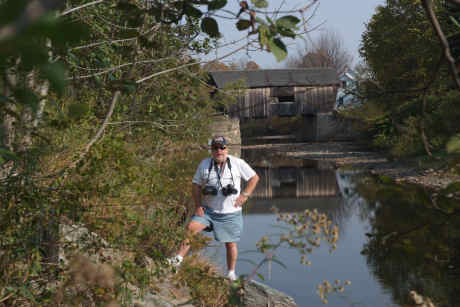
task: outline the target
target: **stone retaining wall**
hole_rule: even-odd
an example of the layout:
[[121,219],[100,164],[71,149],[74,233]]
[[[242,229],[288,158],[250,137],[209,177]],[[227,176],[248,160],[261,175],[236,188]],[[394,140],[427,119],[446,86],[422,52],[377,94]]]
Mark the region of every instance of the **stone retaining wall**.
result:
[[214,118],[214,119],[210,126],[210,137],[209,141],[214,136],[218,136],[222,135],[227,139],[229,150],[229,154],[237,157],[241,157],[241,141],[240,126],[240,122],[238,118],[234,119],[227,116],[219,116]]

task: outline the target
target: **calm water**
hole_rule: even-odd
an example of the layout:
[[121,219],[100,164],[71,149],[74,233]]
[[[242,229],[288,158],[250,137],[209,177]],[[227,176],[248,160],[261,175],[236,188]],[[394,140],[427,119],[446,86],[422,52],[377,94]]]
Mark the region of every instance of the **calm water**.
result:
[[[417,248],[417,243],[426,246],[427,242],[416,242],[409,236],[397,240],[394,247],[383,246],[379,247],[375,238],[385,231],[380,224],[390,224],[396,221],[391,216],[397,216],[402,219],[399,225],[390,225],[395,232],[400,225],[403,229],[416,229],[407,224],[407,217],[410,213],[402,211],[398,202],[392,202],[395,207],[386,204],[384,208],[380,201],[366,199],[356,192],[356,178],[361,175],[348,171],[341,171],[322,165],[313,163],[307,167],[297,163],[276,161],[277,166],[268,166],[266,160],[264,166],[254,167],[261,179],[253,197],[244,209],[245,230],[239,245],[240,254],[236,273],[248,275],[264,257],[261,253],[253,252],[256,248],[256,242],[270,234],[275,240],[283,231],[270,208],[277,207],[282,213],[292,213],[315,209],[328,215],[339,228],[340,236],[336,250],[330,253],[328,245],[323,244],[308,257],[312,264],[306,265],[300,263],[301,256],[297,250],[292,248],[279,248],[274,252],[287,269],[276,263],[265,263],[259,271],[263,278],[254,278],[293,297],[299,306],[324,306],[316,292],[317,287],[324,279],[332,283],[335,280],[350,280],[351,284],[342,294],[333,293],[328,296],[328,306],[404,306],[409,290],[416,290],[420,293],[428,294],[442,303],[436,306],[460,306],[460,302],[456,298],[460,292],[458,275],[451,274],[457,267],[456,260],[444,255],[445,262],[432,260],[441,254],[427,256],[427,250]],[[214,243],[206,252],[218,264],[225,268],[225,246]],[[450,228],[448,242],[453,242],[452,231]],[[436,247],[429,253],[435,253],[440,249]],[[413,237],[420,238],[420,233],[415,233]],[[417,214],[421,214],[421,208],[417,208]],[[251,159],[248,153],[245,159]]]

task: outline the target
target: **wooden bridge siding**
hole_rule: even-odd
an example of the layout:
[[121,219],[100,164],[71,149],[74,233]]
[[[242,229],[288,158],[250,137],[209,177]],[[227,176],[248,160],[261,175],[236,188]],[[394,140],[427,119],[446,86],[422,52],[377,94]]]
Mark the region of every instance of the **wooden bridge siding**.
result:
[[265,198],[270,199],[273,197],[272,180],[271,181],[272,176],[270,175],[271,171],[271,169],[269,168],[258,167],[254,168],[260,179],[257,185],[255,190],[253,192],[252,197],[259,198]]
[[[297,109],[298,114],[306,115],[320,113],[326,113],[332,111],[334,106],[337,90],[337,86],[324,86],[320,87],[294,87],[294,99],[298,106]],[[270,114],[270,103],[276,97],[272,97],[272,88],[252,88],[238,91],[237,96],[237,113],[242,121],[253,118],[265,118],[273,116],[278,114]]]
[[324,86],[322,87],[300,87],[296,88],[295,93],[295,100],[300,105],[298,109],[300,113],[304,115],[308,114],[325,113],[332,111],[335,103],[335,99],[337,91],[337,87],[333,86]]
[[239,113],[240,119],[261,118],[265,118],[270,116],[269,111],[270,88],[253,88],[239,91],[237,98],[237,102]]
[[[336,181],[335,172],[328,170],[320,170],[305,168],[292,168],[293,174],[296,179],[295,193],[292,197],[302,198],[307,197],[319,197],[334,196],[338,195],[338,187]],[[257,167],[255,170],[261,179],[253,193],[253,198],[259,198],[270,199],[282,196],[279,192],[275,191],[279,188],[273,186],[275,182],[280,182],[280,184],[286,186],[282,188],[290,189],[291,179],[293,178],[285,178],[289,182],[284,182],[280,175],[281,174],[277,169],[262,167]]]

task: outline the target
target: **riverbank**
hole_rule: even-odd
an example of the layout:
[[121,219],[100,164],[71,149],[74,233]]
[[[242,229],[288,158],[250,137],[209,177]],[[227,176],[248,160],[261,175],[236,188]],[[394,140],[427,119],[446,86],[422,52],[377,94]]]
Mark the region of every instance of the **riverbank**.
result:
[[438,190],[446,187],[450,184],[456,182],[460,182],[460,175],[454,174],[449,166],[442,161],[432,161],[423,163],[418,159],[408,159],[396,161],[391,160],[383,154],[379,152],[372,151],[360,144],[349,142],[325,142],[323,143],[305,143],[271,144],[255,145],[245,146],[245,149],[251,149],[267,151],[274,155],[279,155],[286,156],[298,159],[319,161],[330,163],[337,168],[345,168],[358,169],[382,176],[386,176],[398,182],[404,182],[418,184],[433,189]]

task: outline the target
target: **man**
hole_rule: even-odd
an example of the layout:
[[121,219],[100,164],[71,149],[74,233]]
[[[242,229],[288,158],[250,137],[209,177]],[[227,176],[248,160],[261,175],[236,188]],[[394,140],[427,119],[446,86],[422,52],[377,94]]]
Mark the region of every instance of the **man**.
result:
[[[213,137],[211,143],[212,157],[202,160],[192,180],[192,193],[195,206],[195,213],[187,227],[189,233],[194,235],[203,230],[213,231],[216,241],[225,242],[228,273],[227,277],[233,281],[237,279],[235,268],[238,254],[237,245],[243,228],[242,209],[243,204],[247,201],[259,181],[259,177],[251,167],[243,160],[228,154],[227,140],[223,136]],[[182,245],[177,255],[168,261],[172,264],[179,265],[190,249],[187,239]],[[241,178],[247,182],[246,188],[241,193]]]

